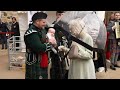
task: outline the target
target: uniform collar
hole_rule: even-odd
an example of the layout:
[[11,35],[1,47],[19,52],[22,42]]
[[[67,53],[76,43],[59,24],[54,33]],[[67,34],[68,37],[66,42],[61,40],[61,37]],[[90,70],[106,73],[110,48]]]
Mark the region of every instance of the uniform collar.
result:
[[36,30],[39,31],[43,30],[41,29],[40,29],[36,26],[33,24],[32,23],[31,27]]

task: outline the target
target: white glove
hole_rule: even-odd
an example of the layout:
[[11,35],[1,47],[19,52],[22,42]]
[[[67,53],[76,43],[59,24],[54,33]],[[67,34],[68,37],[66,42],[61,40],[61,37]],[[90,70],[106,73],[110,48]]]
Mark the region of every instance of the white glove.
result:
[[65,52],[69,51],[69,48],[68,48],[64,46],[59,46],[58,49],[60,51],[64,51]]

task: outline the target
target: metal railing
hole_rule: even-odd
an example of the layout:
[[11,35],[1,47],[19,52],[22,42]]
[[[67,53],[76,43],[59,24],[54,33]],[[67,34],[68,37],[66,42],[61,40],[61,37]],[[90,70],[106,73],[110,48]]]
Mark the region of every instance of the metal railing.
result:
[[8,65],[9,63],[8,67],[9,65],[9,70],[12,68],[23,68],[25,67],[21,66],[25,64],[25,46],[22,45],[22,43],[24,43],[23,39],[22,41],[20,36],[19,36],[14,36],[10,37],[8,40],[7,38],[8,53],[8,63],[9,61]]

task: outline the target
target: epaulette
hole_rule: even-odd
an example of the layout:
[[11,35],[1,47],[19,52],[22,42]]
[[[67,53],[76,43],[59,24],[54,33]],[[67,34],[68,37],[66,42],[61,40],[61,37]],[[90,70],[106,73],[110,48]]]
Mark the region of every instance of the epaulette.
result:
[[37,31],[33,29],[29,29],[25,32],[25,36],[29,35],[33,33],[37,32]]

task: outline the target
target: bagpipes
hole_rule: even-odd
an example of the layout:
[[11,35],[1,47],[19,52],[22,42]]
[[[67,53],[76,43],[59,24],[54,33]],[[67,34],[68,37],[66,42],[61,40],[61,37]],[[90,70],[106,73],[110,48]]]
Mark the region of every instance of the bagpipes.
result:
[[[57,69],[57,72],[53,72],[56,73],[58,75],[57,80],[59,78],[59,79],[65,79],[66,73],[68,73],[66,72],[66,63],[68,68],[69,67],[69,61],[68,60],[67,57],[64,56],[64,52],[58,50],[59,43],[61,45],[63,45],[68,47],[68,42],[67,42],[67,39],[65,37],[61,37],[60,41],[59,40],[57,42],[59,42],[58,46],[57,47],[55,47],[51,45],[51,50],[53,52],[56,58],[58,58],[55,60],[56,63],[52,63],[55,64],[55,67],[57,65],[56,69]],[[49,28],[54,28],[54,27],[47,27],[45,28],[48,31]],[[49,55],[48,54],[49,58],[52,58],[50,57],[50,54],[49,54],[50,52],[48,52]],[[56,31],[58,33],[59,31]],[[56,60],[58,60],[56,61]],[[55,59],[55,58],[54,58]],[[66,61],[65,61],[66,60]],[[56,70],[55,71],[56,71]]]
[[[99,48],[94,48],[91,46],[87,44],[82,41],[81,40],[74,37],[73,35],[71,35],[69,31],[67,31],[68,30],[68,27],[65,27],[65,29],[61,27],[60,25],[56,24],[54,25],[54,28],[58,28],[56,30],[59,29],[67,37],[68,40],[71,40],[77,42],[79,44],[90,50],[93,51],[100,53],[102,57],[101,57],[104,63],[105,73],[107,71],[107,65],[106,64],[105,50],[102,49],[99,49]],[[65,56],[66,57],[68,53]],[[65,29],[67,29],[65,30]]]

